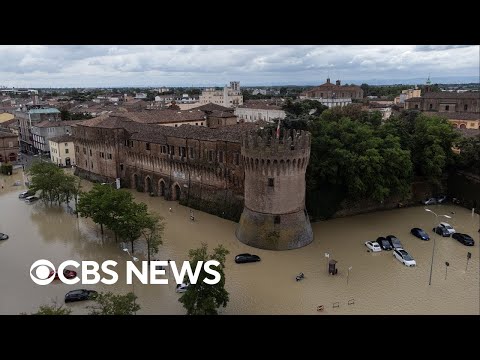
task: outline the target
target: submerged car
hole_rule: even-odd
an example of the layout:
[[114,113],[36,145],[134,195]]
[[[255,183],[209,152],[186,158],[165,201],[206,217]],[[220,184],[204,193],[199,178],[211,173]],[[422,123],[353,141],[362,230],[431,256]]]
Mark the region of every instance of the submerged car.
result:
[[449,224],[444,222],[441,222],[438,226],[445,228],[450,234],[452,234],[456,232],[454,228]]
[[445,195],[441,195],[436,198],[437,202],[437,203],[441,204],[447,202],[447,196]]
[[35,194],[36,193],[30,190],[26,191],[24,191],[20,193],[18,197],[21,199],[24,199],[30,196],[34,196]]
[[388,235],[386,238],[390,243],[393,249],[397,249],[402,248],[403,250],[403,246],[400,241],[396,236],[392,235]]
[[6,234],[2,233],[0,233],[0,240],[8,240],[9,238],[10,237]]
[[411,230],[411,234],[418,238],[422,240],[430,240],[430,238],[428,234],[423,230],[419,228],[412,228]]
[[72,302],[90,300],[94,299],[97,295],[98,293],[93,290],[79,289],[77,290],[73,290],[69,292],[65,295],[65,303]]
[[381,247],[380,246],[377,242],[367,241],[366,243],[365,241],[365,246],[373,252],[379,252],[381,251]]
[[25,198],[25,202],[28,203],[32,203],[38,200],[39,198],[35,196],[29,196]]
[[[72,270],[64,269],[63,273],[64,277],[68,279],[72,279],[76,277],[78,273]],[[48,277],[49,278],[53,276],[54,276],[54,279],[57,280],[59,279],[58,273],[56,272],[57,271],[51,270]]]
[[242,254],[240,254],[235,257],[235,262],[238,263],[247,263],[260,261],[260,257],[259,256],[246,253]]
[[422,201],[424,205],[433,205],[437,204],[437,199],[433,197],[432,198],[424,199],[426,200]]
[[450,237],[451,234],[449,232],[446,228],[440,226],[436,226],[438,227],[432,229],[435,233],[440,235],[444,237]]
[[395,249],[393,253],[394,257],[405,265],[410,267],[412,266],[416,266],[416,262],[415,261],[408,252],[403,249]]
[[382,250],[386,250],[388,251],[393,249],[393,248],[389,241],[384,237],[378,237],[376,241],[380,246]]
[[473,238],[466,234],[460,233],[454,233],[452,236],[452,237],[461,243],[467,246],[474,246],[475,242],[474,242]]
[[176,292],[179,293],[183,293],[187,291],[189,284],[183,283],[181,284],[177,284],[176,288]]

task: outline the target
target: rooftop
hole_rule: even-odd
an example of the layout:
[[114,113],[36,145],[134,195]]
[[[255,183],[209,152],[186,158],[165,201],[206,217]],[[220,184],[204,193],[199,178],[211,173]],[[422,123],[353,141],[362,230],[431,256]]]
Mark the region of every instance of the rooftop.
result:
[[458,132],[464,137],[469,138],[479,136],[480,138],[480,129],[465,129],[457,128],[459,129],[454,129]]
[[55,113],[59,114],[61,112],[57,109],[55,108],[46,108],[42,109],[32,109],[27,112],[30,114],[55,114]]
[[84,120],[78,120],[58,121],[51,121],[45,120],[43,121],[31,126],[34,127],[46,128],[55,127],[66,126],[70,126]]
[[49,141],[55,142],[56,143],[69,142],[73,142],[73,137],[69,135],[65,134],[66,135],[62,135],[50,138]]
[[13,137],[17,138],[18,137],[17,135],[10,132],[0,131],[0,138],[4,138]]
[[425,98],[456,99],[467,98],[472,99],[476,99],[480,100],[480,92],[465,92],[461,93],[449,92],[427,92],[421,97]]
[[191,109],[194,110],[200,110],[205,112],[218,111],[226,111],[233,112],[234,110],[235,109],[225,107],[213,103],[209,103],[204,105],[202,105]]
[[205,112],[196,109],[188,110],[153,109],[152,110],[148,110],[136,112],[130,112],[124,116],[134,121],[141,123],[150,124],[183,122],[192,121],[205,121]]
[[274,101],[270,100],[249,100],[242,103],[244,104],[237,107],[242,108],[259,109],[274,110],[281,110],[282,106],[276,104]]

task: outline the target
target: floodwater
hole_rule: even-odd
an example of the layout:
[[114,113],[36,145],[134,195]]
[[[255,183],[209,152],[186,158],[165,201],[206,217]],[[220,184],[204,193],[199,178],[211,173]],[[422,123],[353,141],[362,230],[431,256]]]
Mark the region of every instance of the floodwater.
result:
[[[226,266],[226,287],[230,294],[230,303],[219,311],[224,314],[479,314],[479,215],[458,206],[448,205],[429,206],[435,212],[452,216],[448,221],[457,231],[469,234],[475,239],[475,247],[467,247],[450,238],[441,238],[437,234],[431,286],[428,284],[431,264],[433,241],[422,241],[410,235],[410,227],[421,227],[431,235],[435,217],[421,206],[373,213],[321,222],[313,224],[314,242],[301,249],[279,252],[251,248],[239,242],[235,236],[236,223],[195,210],[195,223],[189,220],[190,209],[173,202],[133,191],[137,201],[147,202],[149,209],[164,216],[166,223],[164,238],[158,257],[163,260],[171,259],[180,262],[188,259],[188,249],[199,247],[202,242],[208,243],[210,250],[222,243],[230,252]],[[109,233],[102,239],[99,227],[87,219],[78,218],[67,211],[66,207],[47,206],[40,202],[30,205],[17,198],[24,186],[12,186],[15,180],[22,180],[22,173],[18,171],[11,177],[0,177],[0,184],[4,184],[4,189],[0,191],[0,231],[11,235],[9,240],[0,242],[0,314],[15,314],[35,311],[41,304],[62,303],[65,293],[76,288],[85,288],[118,293],[136,292],[141,309],[137,314],[185,314],[184,310],[178,299],[172,274],[167,271],[169,285],[144,285],[138,282],[131,285],[125,284],[125,261],[131,260]],[[47,259],[57,264],[67,259],[103,261],[111,259],[118,262],[119,281],[114,285],[66,285],[56,281],[46,286],[35,285],[30,279],[29,270],[32,263],[39,259]],[[363,242],[390,234],[396,235],[418,264],[413,268],[405,267],[388,252],[368,253]],[[249,264],[234,264],[234,255],[249,252],[261,256],[261,262]],[[88,313],[88,301],[66,305],[76,314]],[[338,275],[328,275],[326,252],[337,261]],[[294,277],[302,271],[305,275],[304,280],[297,282]],[[135,255],[142,259],[142,246],[138,246]],[[467,251],[472,253],[467,269]],[[84,188],[91,187],[90,183],[82,181]],[[321,304],[325,308],[321,313],[316,310]],[[450,264],[446,272],[445,261]]]

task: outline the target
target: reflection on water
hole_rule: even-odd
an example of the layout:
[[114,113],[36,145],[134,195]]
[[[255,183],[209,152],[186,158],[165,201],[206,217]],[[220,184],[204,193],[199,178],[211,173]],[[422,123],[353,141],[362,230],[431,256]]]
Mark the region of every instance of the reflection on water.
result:
[[[231,314],[479,314],[479,216],[465,209],[451,205],[441,205],[429,207],[439,214],[448,214],[453,217],[449,221],[458,231],[470,234],[476,242],[475,247],[467,247],[450,238],[437,237],[433,270],[432,285],[428,286],[433,241],[422,241],[410,235],[410,227],[421,227],[431,234],[436,217],[420,206],[332,220],[313,224],[315,240],[311,245],[300,249],[278,252],[251,248],[239,242],[235,237],[235,223],[195,210],[195,223],[189,220],[189,209],[161,198],[134,192],[136,199],[147,203],[150,209],[165,217],[166,225],[164,243],[160,248],[159,258],[183,261],[187,259],[188,250],[206,242],[211,249],[221,242],[230,252],[226,266],[227,286],[231,301],[220,313]],[[143,285],[137,282],[131,286],[125,283],[125,261],[131,260],[120,248],[111,233],[106,232],[102,239],[99,227],[87,219],[75,217],[64,207],[47,206],[40,202],[29,205],[18,199],[18,195],[25,187],[12,185],[16,180],[23,179],[20,172],[11,177],[1,177],[0,182],[5,184],[0,194],[0,231],[10,235],[10,240],[0,242],[0,314],[15,314],[34,311],[40,305],[56,300],[61,303],[66,292],[78,287],[55,282],[47,286],[37,286],[30,280],[29,267],[37,259],[47,259],[56,264],[68,259],[103,261],[110,259],[118,262],[119,281],[114,285],[83,285],[84,288],[121,293],[134,290],[142,309],[139,314],[185,314],[178,299],[172,274],[166,273],[171,282],[167,285]],[[364,245],[365,241],[390,234],[396,235],[418,264],[416,268],[407,268],[394,259],[391,252],[369,253]],[[235,264],[233,260],[235,254],[249,252],[261,256],[261,262],[249,264]],[[338,275],[328,275],[326,253],[338,262]],[[69,305],[76,314],[87,313],[88,303],[76,303]],[[304,280],[296,282],[295,276],[301,272],[305,274]],[[140,242],[135,253],[140,254],[145,246]],[[469,251],[473,254],[466,271],[467,255]],[[450,264],[445,280],[445,261]],[[319,305],[324,305],[324,312],[316,312]],[[347,285],[347,268],[352,267]],[[83,180],[84,189],[91,185]]]

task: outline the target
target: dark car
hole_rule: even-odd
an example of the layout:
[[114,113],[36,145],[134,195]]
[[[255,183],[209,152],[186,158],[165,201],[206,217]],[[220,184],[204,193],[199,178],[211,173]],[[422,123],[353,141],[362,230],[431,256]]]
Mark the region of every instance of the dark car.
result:
[[97,293],[97,292],[93,290],[79,289],[77,290],[73,290],[69,292],[65,295],[65,303],[70,302],[81,301],[94,299],[96,297]]
[[474,242],[473,238],[466,234],[460,233],[454,233],[453,235],[452,233],[452,238],[456,239],[458,241],[467,246],[474,246],[475,243]]
[[423,204],[426,205],[436,205],[437,203],[437,199],[432,197],[433,198],[428,198],[422,201]]
[[412,228],[411,230],[411,234],[418,238],[419,238],[422,240],[430,240],[430,238],[428,234],[423,230],[419,228]]
[[380,246],[382,249],[383,250],[393,250],[393,248],[389,241],[384,237],[378,237],[376,241]]
[[403,246],[400,241],[396,236],[392,235],[388,235],[386,238],[390,243],[393,249],[402,248],[403,250]]
[[242,254],[240,254],[235,257],[235,262],[238,263],[247,263],[260,261],[260,257],[259,256],[246,253]]
[[7,234],[1,233],[0,234],[0,240],[5,240],[9,239],[9,236]]
[[450,237],[451,234],[449,232],[446,228],[440,226],[436,226],[438,227],[432,229],[435,233],[440,235],[444,237]]
[[441,195],[436,198],[437,202],[437,203],[442,204],[447,202],[447,196],[445,195]]

